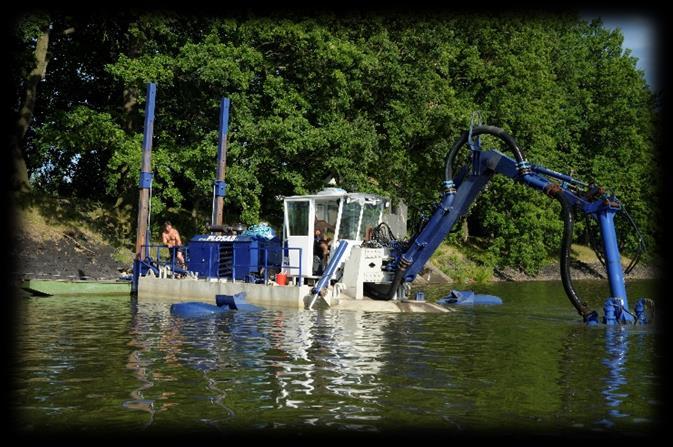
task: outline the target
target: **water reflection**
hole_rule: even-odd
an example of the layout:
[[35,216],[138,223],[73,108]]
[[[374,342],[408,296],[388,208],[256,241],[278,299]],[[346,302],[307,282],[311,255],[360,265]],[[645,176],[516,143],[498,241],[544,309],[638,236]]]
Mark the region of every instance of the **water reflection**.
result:
[[[270,308],[259,312],[234,311],[211,319],[183,319],[169,315],[168,305],[149,304],[136,307],[130,345],[134,347],[128,365],[139,382],[125,406],[148,412],[150,425],[157,414],[187,398],[164,390],[167,381],[185,379],[185,368],[199,375],[200,392],[193,387],[188,392],[203,396],[218,410],[201,419],[220,430],[242,418],[254,420],[259,428],[278,427],[298,423],[376,431],[392,406],[449,429],[495,424],[504,417],[515,424],[538,423],[568,418],[568,425],[584,428],[591,419],[610,429],[615,419],[630,416],[624,410],[627,382],[628,328],[615,327],[592,330],[565,320],[523,319],[516,312],[512,321],[501,320],[511,316],[471,310],[450,316],[404,315],[327,310],[316,312]],[[595,386],[604,382],[604,404],[596,403]],[[151,400],[146,394],[156,385],[161,396]],[[493,411],[492,405],[503,398],[500,412]],[[603,346],[597,344],[605,329]],[[600,364],[609,369],[600,372]],[[156,409],[157,399],[163,403]]]
[[149,417],[144,427],[151,425],[154,419],[155,410],[154,405],[154,400],[144,398],[144,391],[150,388],[154,385],[149,377],[148,370],[149,364],[144,358],[143,354],[149,350],[149,344],[145,339],[144,335],[148,332],[147,322],[150,321],[138,317],[137,312],[137,300],[132,299],[130,304],[131,308],[131,321],[129,331],[131,338],[127,344],[134,349],[129,354],[126,367],[132,371],[135,378],[140,382],[139,386],[131,391],[130,395],[132,399],[124,401],[122,404],[125,408],[142,411],[148,413]]
[[[214,318],[198,319],[184,319],[172,316],[161,305],[141,305],[132,307],[131,345],[134,349],[129,356],[128,367],[140,383],[131,393],[132,399],[124,403],[127,408],[143,410],[150,413],[150,425],[156,413],[155,400],[146,398],[146,392],[155,385],[157,373],[147,369],[151,366],[182,366],[201,373],[210,401],[224,410],[223,418],[236,416],[237,399],[257,399],[259,410],[303,410],[302,419],[309,425],[321,423],[321,417],[314,417],[318,412],[334,420],[376,420],[375,407],[384,386],[379,376],[387,352],[385,342],[386,326],[395,319],[394,315],[381,315],[347,311],[312,312],[292,310],[265,310],[261,312],[235,311]],[[330,406],[324,410],[316,396],[330,396]],[[170,404],[169,398],[158,411],[165,411]],[[366,428],[366,424],[356,423],[352,427]],[[171,378],[163,373],[162,382]],[[242,396],[241,388],[249,395]]]
[[561,304],[553,308],[563,290],[521,287],[518,303],[515,288],[508,289],[507,300],[500,308],[466,309],[450,314],[391,314],[328,310],[265,309],[259,312],[231,312],[215,318],[187,320],[170,316],[170,302],[130,302],[119,298],[30,301],[20,339],[22,359],[17,391],[26,426],[36,427],[67,422],[72,426],[110,424],[116,427],[144,427],[149,431],[190,428],[219,430],[327,427],[356,430],[433,427],[454,431],[507,427],[548,431],[560,428],[614,432],[646,430],[656,403],[653,388],[659,378],[653,367],[655,355],[652,331],[649,327],[588,328],[578,323],[576,315]]
[[590,429],[594,431],[609,431],[617,429],[646,430],[653,421],[650,416],[654,407],[634,405],[636,401],[652,403],[656,376],[651,373],[654,331],[652,327],[614,326],[590,328],[579,325],[573,325],[567,329],[567,335],[562,342],[559,358],[560,378],[559,383],[563,396],[559,413],[567,416],[569,427]]
[[608,406],[608,416],[597,423],[610,428],[615,425],[614,418],[623,418],[629,415],[620,410],[623,401],[629,397],[628,393],[623,391],[627,383],[625,372],[625,365],[629,347],[629,327],[615,326],[610,326],[605,328],[605,356],[602,362],[608,369],[608,374],[603,380],[605,387],[602,392]]

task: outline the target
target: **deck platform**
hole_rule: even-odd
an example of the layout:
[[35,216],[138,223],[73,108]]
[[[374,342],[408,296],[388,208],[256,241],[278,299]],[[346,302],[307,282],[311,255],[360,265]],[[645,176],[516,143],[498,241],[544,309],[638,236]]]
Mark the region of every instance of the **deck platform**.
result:
[[[271,307],[288,307],[300,309],[306,307],[312,298],[310,286],[284,286],[247,283],[241,281],[233,282],[229,281],[196,279],[180,279],[158,278],[149,276],[139,278],[138,295],[139,300],[152,300],[159,299],[170,302],[200,301],[209,302],[214,302],[215,296],[219,294],[233,295],[242,292],[246,292],[246,300],[252,304]],[[334,309],[344,310],[380,312],[447,313],[455,310],[432,303],[415,301],[380,301],[367,298],[357,300],[342,294],[333,297],[332,289],[328,291],[324,299],[318,300],[318,305],[328,306]]]

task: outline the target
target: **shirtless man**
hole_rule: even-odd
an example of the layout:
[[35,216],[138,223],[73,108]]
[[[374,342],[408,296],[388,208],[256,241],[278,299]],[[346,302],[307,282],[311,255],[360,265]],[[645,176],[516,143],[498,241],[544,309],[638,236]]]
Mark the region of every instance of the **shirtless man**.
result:
[[[162,238],[163,244],[167,245],[170,248],[182,245],[182,242],[178,231],[172,226],[171,222],[166,221],[164,225],[164,230],[162,234]],[[181,267],[185,268],[185,262],[184,257],[182,253],[179,248],[176,248],[176,257]]]

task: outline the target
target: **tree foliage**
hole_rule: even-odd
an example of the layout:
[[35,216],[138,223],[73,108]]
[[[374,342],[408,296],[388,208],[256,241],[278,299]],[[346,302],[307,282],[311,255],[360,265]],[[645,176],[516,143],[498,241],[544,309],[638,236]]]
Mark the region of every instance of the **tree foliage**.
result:
[[[604,29],[600,22],[587,23],[572,15],[531,17],[458,15],[296,16],[289,14],[261,17],[247,14],[223,18],[187,17],[173,14],[138,16],[128,13],[110,17],[50,15],[53,30],[73,27],[71,34],[53,32],[47,78],[40,87],[40,100],[24,153],[34,187],[64,195],[105,200],[118,206],[134,204],[139,173],[145,86],[149,81],[159,84],[152,161],[155,176],[152,201],[153,222],[163,218],[182,219],[186,232],[197,231],[209,214],[215,169],[219,98],[231,98],[225,220],[255,223],[262,217],[276,223],[282,218],[276,196],[315,192],[332,175],[345,189],[381,193],[416,206],[438,199],[446,153],[457,136],[468,127],[473,110],[480,110],[486,122],[512,133],[531,161],[608,186],[625,204],[652,246],[657,236],[657,189],[648,179],[658,174],[654,161],[655,103],[634,58],[622,49],[621,32]],[[557,250],[561,226],[558,205],[545,196],[504,178],[494,179],[469,216],[470,233],[487,238],[494,262],[534,272],[548,255]],[[17,28],[28,54],[31,50],[26,34],[37,19],[27,16]],[[636,240],[631,233],[623,235],[633,249]]]

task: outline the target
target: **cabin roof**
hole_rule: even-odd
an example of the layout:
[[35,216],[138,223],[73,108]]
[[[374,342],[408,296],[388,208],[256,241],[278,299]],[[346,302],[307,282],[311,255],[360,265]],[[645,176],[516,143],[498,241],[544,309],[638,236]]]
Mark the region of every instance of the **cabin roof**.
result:
[[327,188],[315,194],[287,196],[283,197],[283,200],[292,199],[313,199],[340,198],[345,196],[351,199],[372,201],[387,200],[386,198],[375,194],[368,193],[350,192],[350,193],[340,188]]

